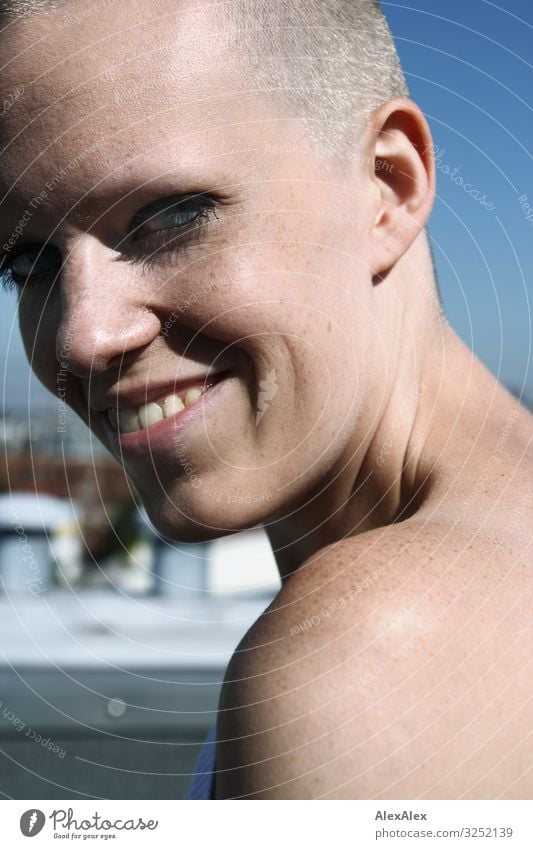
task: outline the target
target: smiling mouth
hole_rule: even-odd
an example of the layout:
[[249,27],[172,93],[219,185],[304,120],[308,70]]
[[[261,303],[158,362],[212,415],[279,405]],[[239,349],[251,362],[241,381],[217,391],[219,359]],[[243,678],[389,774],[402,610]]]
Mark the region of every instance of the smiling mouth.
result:
[[144,430],[164,420],[173,416],[196,403],[204,394],[216,384],[228,376],[228,371],[190,385],[179,393],[166,393],[151,401],[136,408],[128,408],[118,409],[114,407],[107,410],[108,419],[114,432],[126,434]]

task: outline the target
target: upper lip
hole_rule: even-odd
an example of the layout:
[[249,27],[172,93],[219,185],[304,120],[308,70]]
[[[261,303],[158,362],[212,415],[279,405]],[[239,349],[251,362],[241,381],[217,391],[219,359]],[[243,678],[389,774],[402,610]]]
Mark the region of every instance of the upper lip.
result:
[[227,372],[227,370],[198,374],[179,380],[169,381],[147,384],[140,384],[128,388],[118,387],[116,390],[99,395],[95,393],[89,396],[89,405],[93,410],[104,411],[111,409],[135,409],[165,395],[178,394],[184,391],[191,386],[210,382],[214,379]]

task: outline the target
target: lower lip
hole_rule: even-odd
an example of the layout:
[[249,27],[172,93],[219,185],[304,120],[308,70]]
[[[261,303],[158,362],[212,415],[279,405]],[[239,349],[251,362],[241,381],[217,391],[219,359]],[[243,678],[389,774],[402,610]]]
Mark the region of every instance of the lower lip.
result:
[[232,379],[229,374],[203,393],[201,397],[192,404],[176,414],[142,430],[129,433],[121,433],[111,429],[107,413],[103,414],[114,452],[121,456],[144,457],[163,453],[167,454],[173,440],[196,421],[203,420],[204,416],[213,406],[226,385]]

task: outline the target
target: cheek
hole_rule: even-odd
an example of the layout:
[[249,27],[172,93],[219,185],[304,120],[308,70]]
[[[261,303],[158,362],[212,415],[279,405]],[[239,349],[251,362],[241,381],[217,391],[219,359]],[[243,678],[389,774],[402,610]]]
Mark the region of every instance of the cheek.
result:
[[332,398],[341,385],[348,392],[353,392],[358,366],[355,347],[358,308],[352,294],[355,282],[331,249],[298,243],[283,244],[280,233],[276,239],[265,238],[266,245],[247,236],[245,245],[237,245],[207,257],[186,272],[181,273],[167,295],[168,303],[178,303],[183,322],[204,334],[235,345],[247,353],[254,364],[256,385],[274,367],[278,384],[285,385],[285,399],[301,418],[315,413],[321,397],[329,397],[336,410],[341,402]]

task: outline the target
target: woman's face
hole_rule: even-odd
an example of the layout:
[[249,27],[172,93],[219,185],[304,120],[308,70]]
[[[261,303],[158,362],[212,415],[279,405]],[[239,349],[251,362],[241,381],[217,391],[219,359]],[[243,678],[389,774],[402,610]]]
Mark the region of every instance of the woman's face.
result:
[[[366,254],[370,221],[362,164],[337,169],[316,157],[298,122],[253,92],[253,82],[238,74],[206,15],[183,2],[175,13],[148,18],[146,2],[134,2],[126,15],[107,3],[84,16],[83,5],[69,6],[70,19],[58,12],[33,14],[4,31],[2,50],[10,55],[1,81],[2,91],[24,90],[0,119],[8,146],[2,156],[0,244],[9,247],[8,266],[19,275],[21,332],[32,368],[47,387],[73,407],[124,466],[158,529],[181,540],[201,539],[253,525],[305,496],[343,454],[354,431],[370,424],[369,394],[383,357]],[[192,380],[203,385],[208,374],[226,378],[181,412],[174,396]],[[118,408],[129,434],[115,434],[107,409]]]

